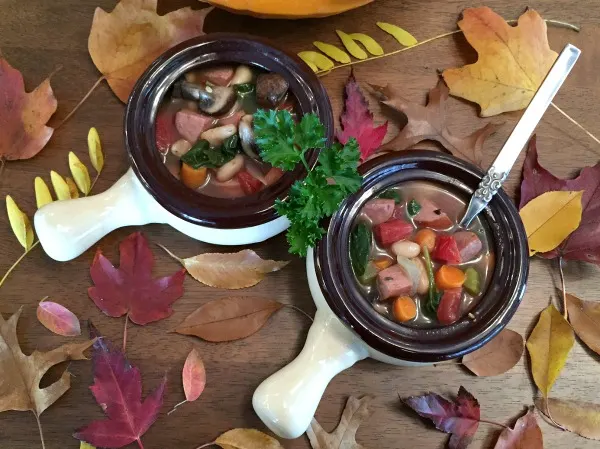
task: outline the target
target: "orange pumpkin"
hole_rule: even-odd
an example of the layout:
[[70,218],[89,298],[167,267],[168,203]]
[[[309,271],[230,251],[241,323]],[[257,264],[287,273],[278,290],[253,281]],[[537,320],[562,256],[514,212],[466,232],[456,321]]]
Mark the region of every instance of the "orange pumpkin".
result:
[[256,17],[263,18],[295,19],[306,18],[324,17],[338,14],[370,3],[375,0],[204,0],[211,4],[234,13],[249,15]]

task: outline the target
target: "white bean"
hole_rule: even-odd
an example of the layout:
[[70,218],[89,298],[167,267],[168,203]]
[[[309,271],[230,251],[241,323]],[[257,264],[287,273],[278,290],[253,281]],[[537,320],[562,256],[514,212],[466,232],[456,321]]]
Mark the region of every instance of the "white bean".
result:
[[417,290],[417,294],[426,294],[429,289],[429,281],[426,267],[424,262],[421,258],[417,258],[411,259],[419,268],[420,273],[420,277],[419,284]]
[[402,256],[408,258],[414,258],[420,254],[420,249],[419,245],[413,242],[405,240],[401,240],[394,243],[391,248],[396,256]]
[[238,172],[242,170],[244,166],[245,160],[244,155],[238,154],[230,161],[226,163],[218,169],[216,173],[216,177],[219,182],[225,182],[231,180]]
[[192,145],[190,142],[184,139],[180,139],[171,145],[171,151],[176,157],[180,158],[184,155],[191,149]]
[[252,82],[253,77],[253,72],[248,66],[244,65],[239,65],[236,69],[233,77],[230,82],[230,85],[244,84]]
[[215,146],[222,144],[224,140],[237,133],[237,128],[235,124],[230,124],[210,129],[204,132],[200,135],[200,139],[203,139],[208,141],[210,145]]

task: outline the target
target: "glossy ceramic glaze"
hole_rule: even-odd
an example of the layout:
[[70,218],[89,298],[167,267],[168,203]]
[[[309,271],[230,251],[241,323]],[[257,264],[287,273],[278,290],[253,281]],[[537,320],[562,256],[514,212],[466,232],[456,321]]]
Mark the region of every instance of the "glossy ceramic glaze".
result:
[[481,300],[472,311],[472,318],[464,317],[453,325],[430,328],[413,328],[392,322],[378,314],[364,297],[353,274],[348,255],[348,244],[352,223],[366,201],[392,186],[415,180],[424,180],[438,184],[458,195],[469,198],[481,179],[482,171],[473,165],[441,153],[426,151],[406,151],[376,158],[361,166],[364,179],[361,189],[347,200],[329,222],[327,234],[307,257],[307,273],[310,289],[318,311],[302,352],[293,362],[264,381],[255,392],[253,399],[255,411],[272,431],[284,438],[296,438],[306,430],[328,383],[336,374],[362,359],[369,357],[394,365],[421,365],[459,357],[482,346],[505,327],[515,312],[524,294],[529,266],[526,236],[516,208],[506,193],[501,190],[483,212],[483,218],[491,232],[496,260],[496,264],[490,285]]
[[[207,196],[187,188],[171,175],[163,163],[155,144],[154,121],[158,106],[174,81],[191,68],[199,68],[231,62],[255,66],[284,76],[297,100],[299,113],[316,113],[325,126],[328,142],[332,141],[334,128],[331,107],[325,90],[311,69],[295,55],[289,54],[265,40],[245,35],[216,33],[198,37],[179,44],[158,58],[139,79],[130,97],[125,116],[125,142],[132,168],[113,187],[103,194],[80,199],[55,202],[41,208],[35,215],[35,227],[43,248],[50,257],[62,261],[76,257],[109,232],[123,226],[151,223],[167,223],[193,238],[213,244],[228,245],[240,245],[261,242],[284,231],[290,225],[285,217],[278,217],[274,209],[274,203],[277,198],[285,198],[292,183],[306,174],[304,167],[286,173],[275,185],[256,194],[242,198],[225,200]],[[315,164],[317,155],[312,153],[308,159],[309,164]]]

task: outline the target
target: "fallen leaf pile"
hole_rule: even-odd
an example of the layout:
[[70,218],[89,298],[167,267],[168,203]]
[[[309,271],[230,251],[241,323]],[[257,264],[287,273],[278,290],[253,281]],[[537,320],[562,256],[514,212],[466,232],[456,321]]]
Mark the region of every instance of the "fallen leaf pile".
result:
[[131,365],[122,352],[112,348],[109,342],[104,337],[99,337],[95,341],[93,349],[93,361],[94,383],[90,388],[92,394],[107,416],[106,419],[94,421],[88,425],[76,431],[74,437],[98,447],[119,448],[136,441],[142,449],[141,437],[156,420],[161,407],[166,386],[166,376],[162,381],[142,402],[142,392],[141,375],[139,369]]
[[67,360],[87,360],[83,352],[92,345],[92,341],[65,344],[48,352],[35,351],[29,356],[22,353],[17,336],[17,325],[22,309],[12,315],[6,322],[0,313],[0,372],[2,376],[0,383],[0,412],[11,410],[20,411],[32,411],[39,423],[39,416],[70,388],[71,378],[69,372],[65,370],[59,380],[44,388],[39,387],[40,381],[49,369],[58,364]]
[[368,406],[371,400],[370,396],[359,399],[355,397],[350,397],[347,402],[338,425],[334,431],[330,433],[326,432],[314,418],[306,432],[310,442],[312,449],[361,449],[364,447],[356,442],[356,433],[360,425],[369,417],[370,413]]
[[93,61],[115,94],[122,102],[126,103],[136,81],[150,64],[165,51],[183,41],[203,34],[203,27],[206,16],[213,8],[194,11],[189,6],[160,16],[156,12],[157,0],[121,0],[109,14],[100,8],[95,11],[88,42],[88,50]]
[[388,126],[387,122],[375,128],[373,121],[373,115],[369,110],[369,106],[367,101],[360,90],[360,88],[352,72],[346,83],[345,90],[345,98],[344,109],[340,119],[342,130],[337,132],[336,136],[340,143],[346,144],[350,138],[355,138],[359,145],[359,150],[361,154],[361,161],[365,161],[372,154],[379,149],[386,134]]
[[427,106],[418,105],[405,99],[396,87],[389,85],[385,86],[371,85],[374,95],[385,105],[404,115],[408,121],[406,125],[397,135],[379,149],[383,150],[402,151],[413,147],[420,142],[428,140],[437,141],[447,150],[454,155],[472,162],[481,166],[483,145],[486,139],[498,129],[499,125],[489,123],[469,136],[465,137],[457,137],[452,134],[447,127],[446,104],[448,97],[448,87],[441,80],[436,87],[430,90]]
[[481,107],[481,116],[488,117],[504,112],[524,109],[530,102],[558,55],[549,48],[546,23],[535,10],[529,9],[519,18],[517,26],[512,27],[503,18],[487,7],[464,9],[462,21],[457,22],[465,37],[478,54],[477,62],[460,68],[444,70],[443,76],[450,89],[450,94],[478,103]]
[[47,126],[47,122],[57,109],[57,102],[50,85],[50,80],[46,79],[36,89],[29,93],[25,92],[23,78],[20,72],[12,67],[0,54],[0,96],[2,104],[0,111],[0,122],[1,126],[0,139],[0,160],[9,160],[28,159],[39,153],[51,138],[54,129]]

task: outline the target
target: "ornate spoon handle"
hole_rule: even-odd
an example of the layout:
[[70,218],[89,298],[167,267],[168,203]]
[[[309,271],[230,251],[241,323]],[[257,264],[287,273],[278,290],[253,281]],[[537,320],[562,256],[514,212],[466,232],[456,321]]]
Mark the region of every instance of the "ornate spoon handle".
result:
[[542,117],[578,59],[581,51],[569,43],[562,51],[551,68],[546,77],[490,167],[471,198],[465,214],[460,223],[461,227],[467,228],[472,221],[487,205],[501,187],[523,148],[526,144]]

